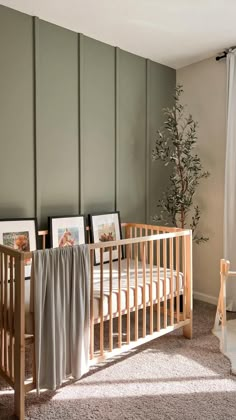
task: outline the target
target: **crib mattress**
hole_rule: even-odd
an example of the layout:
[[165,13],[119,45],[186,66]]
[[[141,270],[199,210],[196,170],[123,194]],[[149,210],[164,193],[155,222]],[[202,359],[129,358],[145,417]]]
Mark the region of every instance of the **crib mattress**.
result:
[[[94,287],[93,312],[93,317],[95,321],[99,318],[100,314],[100,266],[94,266],[94,279],[93,283]],[[103,268],[103,316],[109,316],[109,304],[110,288],[109,290],[110,277],[109,264],[104,263]],[[25,322],[25,329],[27,334],[33,334],[33,315],[30,311],[30,280],[25,280],[25,311],[26,315]],[[118,262],[114,260],[112,267],[112,313],[116,314],[118,311],[119,300],[118,295]],[[127,309],[127,260],[123,259],[121,262],[121,310],[124,311]],[[129,304],[131,308],[135,306],[135,274],[134,261],[130,259],[130,294]],[[138,278],[138,305],[142,305],[143,297],[143,274],[142,263],[139,261],[137,270]],[[153,265],[152,278],[153,276],[152,291],[152,298],[154,302],[157,298],[158,267]],[[145,289],[146,297],[146,303],[150,304],[150,294],[151,290],[150,285],[150,266],[146,263],[146,285]],[[161,299],[164,297],[164,268],[161,267],[159,271],[160,282],[159,283],[159,295]],[[166,271],[166,294],[167,298],[170,293],[171,281],[171,273],[168,268]],[[179,272],[179,293],[182,294],[184,285],[183,273]],[[173,270],[173,291],[177,292],[177,273]]]
[[[164,268],[162,267],[158,270],[158,266],[153,266],[152,275],[152,299],[154,302],[157,298],[157,293],[158,275],[160,279],[159,286],[159,295],[161,299],[164,297],[164,281],[165,277]],[[107,316],[109,313],[110,277],[109,264],[103,264],[103,315]],[[99,266],[94,266],[94,295],[93,310],[94,319],[99,318],[100,310],[99,308],[100,304],[100,270]],[[112,312],[115,314],[118,310],[119,299],[118,298],[118,262],[114,260],[112,267]],[[123,259],[121,262],[121,310],[125,311],[127,307],[127,259]],[[129,271],[130,275],[129,307],[131,308],[135,306],[135,273],[134,260],[130,260],[130,267]],[[142,305],[143,299],[143,272],[142,263],[139,261],[137,273],[138,281],[138,305]],[[146,297],[146,304],[150,304],[150,296],[151,292],[150,281],[150,265],[146,264],[146,285],[145,289]],[[167,298],[170,293],[171,287],[171,273],[170,269],[166,269],[166,294]],[[179,272],[179,293],[182,294],[184,285],[183,273]],[[177,275],[176,271],[173,271],[173,291],[177,292]]]

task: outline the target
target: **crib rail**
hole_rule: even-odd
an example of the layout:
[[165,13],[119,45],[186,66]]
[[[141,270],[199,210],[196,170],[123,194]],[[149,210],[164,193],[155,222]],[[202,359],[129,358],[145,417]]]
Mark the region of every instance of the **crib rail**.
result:
[[[122,230],[125,230],[125,237],[127,238],[129,234],[128,231],[133,232],[130,237],[139,237],[143,236],[143,233],[146,232],[146,236],[155,233],[160,233],[175,232],[182,231],[182,228],[170,227],[165,226],[165,227],[150,225],[134,223],[121,223],[121,226]],[[46,248],[46,241],[48,234],[48,230],[38,230],[38,235],[41,240],[41,242],[40,246],[44,249]],[[86,226],[87,239],[87,243],[90,243],[90,227]]]
[[5,379],[15,390],[15,413],[20,417],[24,411],[24,405],[22,401],[24,394],[25,358],[25,326],[24,295],[24,254],[8,247],[0,246],[0,373]]

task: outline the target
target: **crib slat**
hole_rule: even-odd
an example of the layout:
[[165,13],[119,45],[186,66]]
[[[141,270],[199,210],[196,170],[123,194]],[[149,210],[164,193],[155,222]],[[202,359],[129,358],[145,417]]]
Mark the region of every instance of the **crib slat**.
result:
[[[149,248],[147,245],[146,252],[146,263],[148,263],[149,259]],[[148,230],[146,226],[144,230],[144,235],[147,236],[148,236]]]
[[25,312],[24,308],[25,304],[25,289],[24,266],[24,257],[21,253],[15,260],[15,315],[14,320],[15,342],[14,360],[15,398],[15,412],[17,416],[23,419],[25,410],[24,403],[25,388],[24,384],[25,374],[25,339],[24,335],[25,333]]
[[[133,248],[132,244],[128,246],[130,246],[130,257],[132,260],[133,256]],[[129,236],[129,238],[132,238],[133,236],[133,229],[134,228],[130,227]]]
[[121,348],[122,344],[122,317],[121,298],[121,246],[118,246],[118,348]]
[[3,333],[3,255],[4,254],[0,253],[0,363],[1,369],[3,366],[3,357],[4,351],[3,338],[4,340]]
[[13,268],[14,260],[12,256],[10,258],[10,296],[9,315],[9,329],[10,339],[9,358],[9,366],[10,378],[13,379],[13,353],[14,355],[13,348]]
[[104,326],[103,307],[103,254],[104,248],[100,248],[100,355],[103,356],[104,352]]
[[[139,260],[142,260],[142,249],[140,244],[139,251]],[[138,229],[138,237],[140,238],[142,235],[142,229],[140,226]]]
[[46,248],[46,239],[45,235],[43,235],[42,242],[42,249],[45,250]]
[[184,336],[189,339],[193,338],[192,337],[192,233],[190,230],[188,237],[186,237],[186,275],[185,277],[184,286],[186,290],[185,294],[186,298],[186,317],[190,319],[190,323],[184,327],[183,332]]
[[113,319],[112,314],[113,316],[112,305],[112,247],[110,247],[109,250],[109,316],[110,314],[109,321],[109,351],[112,351],[113,347]]
[[[132,232],[133,234],[132,238],[136,238],[137,236],[137,228],[135,227],[134,226]],[[135,244],[132,244],[133,250],[132,258],[134,262],[135,259]]]
[[167,326],[167,289],[166,285],[167,281],[167,244],[166,239],[163,239],[163,256],[164,274],[164,284],[163,288],[164,300],[164,328],[168,327]]
[[179,237],[176,237],[176,277],[176,313],[177,323],[179,323],[180,319],[180,301],[179,284],[179,271],[180,273],[179,264]]
[[186,298],[185,300],[186,292],[186,237],[182,237],[182,258],[183,276],[183,286],[182,284],[183,289],[183,293],[182,297],[183,301],[182,305],[183,307],[183,320],[187,319],[186,318]]
[[157,330],[159,333],[161,325],[160,319],[161,321],[160,314],[160,242],[158,239],[156,242],[156,247],[157,271],[157,292],[156,290],[157,298]]
[[[153,241],[149,242],[149,256],[150,274],[150,287],[149,291],[150,303],[150,334],[153,334]],[[151,235],[153,234],[151,231]]]
[[48,230],[41,230],[43,231],[38,231],[38,236],[42,237],[42,248],[43,250],[46,249],[46,237],[48,234]]
[[[136,238],[137,236],[137,227],[134,227],[133,230],[133,238]],[[133,258],[135,261],[135,244],[133,244]]]
[[7,329],[7,316],[8,296],[8,256],[6,253],[4,256],[4,369],[7,374],[8,370],[8,366],[7,349],[8,344]]
[[[132,238],[132,226],[128,226],[130,225],[126,226],[126,230],[125,235],[126,235],[126,239],[128,239]],[[127,259],[129,254],[129,258],[132,258],[132,245],[127,245],[126,248],[126,257]]]
[[92,250],[90,250],[90,359],[93,359],[94,355],[94,251]]
[[134,295],[135,303],[135,341],[139,340],[138,339],[139,334],[138,333],[138,244],[135,244],[134,250],[135,262],[134,260],[135,268],[135,297]]
[[171,294],[170,301],[170,323],[172,327],[174,324],[174,306],[173,287],[173,238],[170,238],[169,246],[170,246],[169,252],[170,256],[170,296]]
[[126,294],[127,302],[126,300],[127,306],[127,344],[131,343],[130,342],[130,245],[127,245],[128,249],[127,256],[127,290]]
[[146,249],[147,243],[145,242],[143,242],[142,253],[142,263],[143,281],[143,291],[142,295],[143,313],[143,338],[146,337]]

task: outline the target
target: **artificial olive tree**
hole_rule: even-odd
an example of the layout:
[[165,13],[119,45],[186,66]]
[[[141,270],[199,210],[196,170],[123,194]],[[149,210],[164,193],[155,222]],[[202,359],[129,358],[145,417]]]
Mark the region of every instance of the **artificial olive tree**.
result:
[[172,108],[163,108],[164,118],[164,125],[157,133],[157,137],[155,141],[155,146],[152,152],[153,159],[163,161],[165,166],[171,165],[172,171],[169,180],[169,185],[158,204],[160,211],[159,215],[154,217],[155,221],[160,221],[166,223],[170,222],[175,226],[183,228],[189,226],[193,232],[193,239],[198,243],[207,241],[208,238],[198,233],[197,228],[200,218],[200,210],[194,199],[195,193],[201,179],[209,177],[209,172],[203,170],[200,158],[196,153],[194,149],[196,145],[197,137],[197,123],[193,120],[192,115],[186,115],[185,110],[185,106],[181,104],[180,97],[183,92],[183,87],[179,85],[175,88],[174,95],[174,104]]

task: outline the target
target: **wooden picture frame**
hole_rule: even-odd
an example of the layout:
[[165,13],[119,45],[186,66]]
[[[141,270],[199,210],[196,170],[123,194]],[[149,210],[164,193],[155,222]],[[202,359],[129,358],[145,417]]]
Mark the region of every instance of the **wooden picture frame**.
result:
[[54,248],[61,247],[77,245],[81,245],[86,243],[86,234],[85,217],[82,215],[77,215],[71,216],[50,216],[48,219],[49,228],[50,236],[50,247]]
[[[0,219],[0,242],[1,244],[23,252],[28,252],[37,250],[37,222],[35,218],[23,218],[21,219]],[[29,260],[25,260],[25,279],[30,278],[31,274],[31,268],[32,262],[30,258]]]
[[[92,243],[112,241],[117,241],[122,239],[122,235],[120,219],[120,215],[119,210],[115,212],[106,213],[100,214],[90,214],[89,217],[90,230],[91,240]],[[100,264],[100,250],[96,248],[95,252],[94,263],[96,265]],[[103,258],[103,262],[109,262],[109,249],[104,248]],[[112,251],[112,261],[118,260],[118,251],[116,245]],[[123,259],[123,247],[121,247],[121,254]]]

